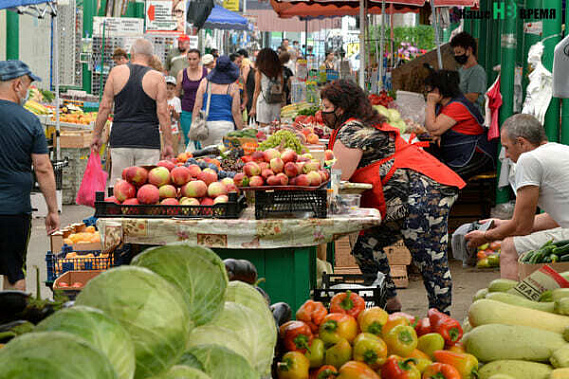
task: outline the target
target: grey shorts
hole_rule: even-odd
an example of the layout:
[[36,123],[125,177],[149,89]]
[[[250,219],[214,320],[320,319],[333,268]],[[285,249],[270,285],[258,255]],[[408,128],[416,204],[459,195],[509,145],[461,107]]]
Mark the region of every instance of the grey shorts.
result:
[[527,251],[537,249],[544,245],[547,242],[553,239],[555,242],[569,239],[569,228],[565,228],[557,227],[559,228],[550,229],[542,231],[532,233],[526,236],[517,236],[513,238],[515,248],[518,254],[521,254]]
[[108,182],[108,187],[113,187],[115,182],[122,177],[122,171],[126,168],[132,166],[152,165],[156,165],[160,159],[160,149],[134,148],[111,148],[111,161],[112,163],[111,178]]

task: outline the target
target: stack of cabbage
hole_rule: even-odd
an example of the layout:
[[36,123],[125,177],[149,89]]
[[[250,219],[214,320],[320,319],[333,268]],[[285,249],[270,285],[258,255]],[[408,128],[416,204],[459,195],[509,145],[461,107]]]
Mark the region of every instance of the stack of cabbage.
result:
[[39,324],[33,332],[14,339],[0,351],[0,378],[26,378],[59,379],[154,378],[158,379],[205,378],[257,378],[269,375],[276,341],[276,326],[265,299],[250,285],[240,282],[229,283],[223,261],[210,249],[184,244],[174,244],[150,249],[135,258],[130,266],[124,266],[107,271],[90,281],[78,297],[73,307],[57,312]]
[[379,113],[387,118],[390,125],[399,129],[400,133],[402,134],[406,133],[407,126],[404,120],[401,119],[401,115],[397,109],[387,108],[381,105],[374,105],[373,108],[375,108]]

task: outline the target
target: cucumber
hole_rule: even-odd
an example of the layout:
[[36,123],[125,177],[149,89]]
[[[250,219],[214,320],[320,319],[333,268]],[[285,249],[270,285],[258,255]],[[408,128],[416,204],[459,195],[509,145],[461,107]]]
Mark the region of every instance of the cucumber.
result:
[[548,362],[553,353],[557,350],[568,345],[561,334],[542,330],[525,326],[520,326],[496,324],[489,324],[476,327],[462,338],[466,351],[474,356],[483,362],[489,362],[499,360],[520,360],[540,362]]
[[500,374],[508,375],[517,379],[548,379],[553,369],[548,365],[539,363],[516,360],[502,360],[498,361],[495,361],[485,365],[479,370],[479,379],[490,379],[493,375]]
[[558,241],[551,244],[555,246],[558,247],[562,246],[567,245],[569,244],[569,240],[560,240],[562,241]]
[[553,370],[549,378],[550,379],[569,379],[569,368],[559,368],[561,369],[557,369]]
[[475,295],[473,299],[473,301],[479,300],[485,298],[488,293],[489,293],[488,288],[485,288],[478,290]]
[[493,293],[489,293],[486,297],[486,299],[494,300],[509,304],[542,311],[547,312],[553,313],[554,309],[554,302],[538,302],[527,299],[510,293],[495,292]]
[[470,324],[474,327],[487,324],[499,324],[527,326],[563,334],[565,328],[569,326],[569,317],[508,304],[488,299],[483,299],[475,302],[470,306],[468,314]]
[[569,288],[557,288],[552,291],[552,299],[553,301],[557,301],[563,298],[568,297],[569,297]]
[[506,292],[517,285],[518,281],[507,279],[496,279],[492,281],[491,281],[488,287],[488,291],[491,292]]

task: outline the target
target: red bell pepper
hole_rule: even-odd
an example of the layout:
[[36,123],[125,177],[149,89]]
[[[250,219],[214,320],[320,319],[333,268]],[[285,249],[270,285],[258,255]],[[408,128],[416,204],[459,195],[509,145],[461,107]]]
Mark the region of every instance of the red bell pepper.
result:
[[431,333],[431,327],[430,322],[428,318],[424,318],[418,320],[415,326],[415,330],[417,334],[419,337],[426,334]]
[[462,341],[456,341],[456,342],[448,344],[445,346],[448,351],[451,351],[457,353],[466,353],[466,350]]
[[430,365],[426,369],[423,373],[423,379],[461,379],[461,376],[457,369],[450,365],[436,362]]
[[287,351],[299,351],[304,354],[312,343],[313,337],[310,327],[302,321],[290,321],[280,326],[280,336],[283,341],[283,345]]
[[444,350],[434,351],[434,357],[437,362],[442,363],[453,366],[460,374],[462,379],[470,379],[477,378],[478,362],[477,358],[473,355],[464,353],[458,353]]
[[403,359],[395,355],[391,355],[387,360],[386,363],[382,366],[381,371],[381,379],[421,379],[421,374],[414,364],[414,358]]
[[330,313],[340,313],[347,314],[357,319],[358,315],[365,309],[365,302],[363,298],[357,294],[352,292],[348,290],[347,292],[343,293],[336,294],[331,300],[330,305]]
[[444,339],[446,344],[449,344],[458,341],[462,338],[463,332],[461,325],[458,321],[443,313],[434,308],[433,308],[428,311],[428,315],[431,326],[433,332],[441,334]]
[[338,371],[334,366],[330,365],[325,365],[316,370],[313,371],[310,377],[310,379],[334,379],[339,375]]
[[296,313],[296,319],[304,322],[310,326],[312,332],[316,334],[318,331],[320,325],[323,321],[325,316],[329,313],[321,302],[317,302],[312,300],[308,300],[300,307]]

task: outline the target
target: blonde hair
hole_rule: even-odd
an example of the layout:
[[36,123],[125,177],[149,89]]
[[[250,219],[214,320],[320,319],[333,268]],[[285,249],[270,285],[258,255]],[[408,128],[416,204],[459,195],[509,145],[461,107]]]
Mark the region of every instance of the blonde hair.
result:
[[148,63],[151,68],[160,72],[163,72],[164,70],[163,66],[158,56],[156,55],[152,55],[150,58],[149,63]]

